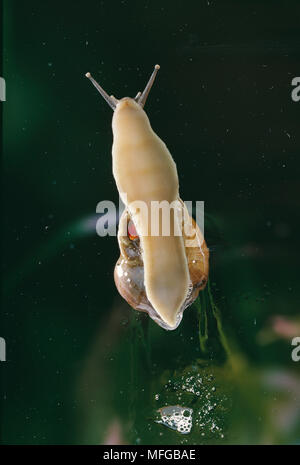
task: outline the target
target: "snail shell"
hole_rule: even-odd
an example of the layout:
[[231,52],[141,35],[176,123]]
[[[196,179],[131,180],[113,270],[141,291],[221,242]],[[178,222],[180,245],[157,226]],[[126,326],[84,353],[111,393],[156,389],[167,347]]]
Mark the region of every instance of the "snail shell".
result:
[[[192,224],[193,236],[187,236],[184,232],[184,228],[182,233],[186,244],[185,251],[189,275],[189,283],[187,295],[176,316],[175,322],[171,325],[166,320],[163,315],[158,313],[149,300],[146,291],[144,277],[144,271],[143,252],[140,239],[138,235],[133,235],[129,232],[136,229],[131,227],[133,223],[128,209],[125,209],[120,220],[118,234],[118,239],[120,251],[120,257],[116,264],[114,272],[114,277],[117,289],[124,299],[136,310],[147,312],[152,319],[163,328],[169,330],[177,328],[181,321],[185,308],[192,304],[197,297],[199,293],[206,285],[208,277],[209,267],[209,252],[202,234],[195,221],[189,217]],[[184,203],[180,201],[185,214],[188,214]]]

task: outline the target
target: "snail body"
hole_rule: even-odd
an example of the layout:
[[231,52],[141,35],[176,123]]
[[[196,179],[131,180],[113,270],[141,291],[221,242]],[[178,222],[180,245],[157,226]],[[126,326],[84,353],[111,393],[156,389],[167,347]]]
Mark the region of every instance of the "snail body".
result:
[[[198,227],[189,216],[185,206],[179,197],[179,186],[176,165],[164,142],[154,133],[143,107],[159,67],[157,64],[143,94],[139,93],[134,99],[127,97],[117,100],[113,96],[109,97],[88,72],[87,75],[114,111],[112,123],[113,137],[112,157],[113,161],[113,173],[120,196],[126,208],[121,217],[118,232],[118,240],[121,254],[115,268],[114,277],[116,285],[120,293],[133,308],[144,311],[161,326],[167,329],[175,329],[180,323],[184,309],[193,302],[206,283],[208,275],[208,259],[209,253],[202,234]],[[152,209],[153,204],[172,205],[168,219],[169,230],[167,235],[163,232],[162,224],[164,220],[156,216]],[[186,236],[183,219],[187,217],[193,226],[193,237],[189,237],[189,246],[186,245]],[[153,222],[158,230],[154,234],[152,229]],[[129,226],[135,232],[131,235]]]

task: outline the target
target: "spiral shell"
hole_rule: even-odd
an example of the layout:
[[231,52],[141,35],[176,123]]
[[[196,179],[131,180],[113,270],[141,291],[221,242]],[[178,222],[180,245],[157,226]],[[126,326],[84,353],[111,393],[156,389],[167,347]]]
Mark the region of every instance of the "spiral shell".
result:
[[[203,236],[195,221],[189,216],[194,234],[188,237],[183,231],[183,237],[185,241],[185,251],[189,273],[189,288],[187,296],[178,313],[177,313],[175,325],[172,328],[155,309],[148,299],[144,281],[144,271],[143,252],[139,236],[130,234],[130,226],[133,222],[128,209],[125,209],[121,217],[119,226],[118,237],[120,252],[120,256],[116,264],[114,272],[114,278],[117,289],[124,299],[136,310],[147,312],[152,319],[158,324],[165,329],[176,329],[180,323],[185,309],[192,304],[197,297],[200,291],[205,288],[207,282],[209,269],[209,251],[207,247]],[[184,203],[181,200],[182,208],[186,210]]]

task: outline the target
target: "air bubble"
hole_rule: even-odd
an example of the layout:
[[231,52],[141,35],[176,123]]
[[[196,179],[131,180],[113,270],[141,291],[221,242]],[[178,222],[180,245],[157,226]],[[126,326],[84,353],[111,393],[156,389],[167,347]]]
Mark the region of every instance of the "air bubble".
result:
[[192,426],[192,417],[193,409],[188,408],[179,406],[168,406],[160,409],[159,412],[161,416],[161,420],[157,420],[156,423],[162,424],[166,426],[183,434],[187,434],[190,433]]

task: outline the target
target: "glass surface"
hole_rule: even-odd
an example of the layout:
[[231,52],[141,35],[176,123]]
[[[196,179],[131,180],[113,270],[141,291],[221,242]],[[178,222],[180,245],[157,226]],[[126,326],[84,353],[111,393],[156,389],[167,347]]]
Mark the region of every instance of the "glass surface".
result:
[[[291,80],[300,74],[299,2],[229,1],[151,2],[147,1],[21,2],[4,1],[3,73],[7,89],[6,102],[1,103],[3,110],[2,198],[4,210],[2,233],[3,260],[0,335],[7,343],[7,362],[1,362],[1,442],[7,444],[179,444],[300,443],[300,362],[292,361],[292,337],[300,337],[298,236],[299,216],[299,124],[300,104],[291,100]],[[118,194],[112,173],[111,149],[112,141],[111,121],[112,111],[84,76],[89,70],[109,94],[134,97],[145,85],[156,62],[162,66],[145,107],[153,128],[170,149],[178,168],[181,197],[185,200],[205,200],[205,237],[210,250],[210,283],[195,304],[186,310],[177,330],[168,333],[143,314],[137,313],[119,296],[112,276],[119,252],[116,238],[96,235],[96,204],[103,199],[118,202]]]

